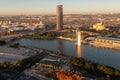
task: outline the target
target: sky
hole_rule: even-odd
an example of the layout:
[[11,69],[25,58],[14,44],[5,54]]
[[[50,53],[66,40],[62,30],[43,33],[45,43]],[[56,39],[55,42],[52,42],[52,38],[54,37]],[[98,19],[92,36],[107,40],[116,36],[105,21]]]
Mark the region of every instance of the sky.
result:
[[0,0],[0,15],[12,15],[16,14],[16,15],[35,14],[55,14],[56,10],[56,5],[62,4],[63,6],[64,14],[89,14],[93,13],[91,14],[98,13],[120,13],[120,0]]

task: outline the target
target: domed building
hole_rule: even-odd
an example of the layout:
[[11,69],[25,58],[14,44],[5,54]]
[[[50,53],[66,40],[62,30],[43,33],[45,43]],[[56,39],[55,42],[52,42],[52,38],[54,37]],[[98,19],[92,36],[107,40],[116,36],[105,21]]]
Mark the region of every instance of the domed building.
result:
[[98,23],[94,24],[92,28],[98,31],[102,30],[106,30],[105,26],[101,23]]

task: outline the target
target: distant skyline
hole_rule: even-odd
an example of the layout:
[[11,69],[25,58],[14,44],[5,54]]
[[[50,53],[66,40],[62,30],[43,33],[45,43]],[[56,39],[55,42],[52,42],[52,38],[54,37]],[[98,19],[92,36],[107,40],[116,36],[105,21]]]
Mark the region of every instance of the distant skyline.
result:
[[0,0],[0,15],[23,15],[40,14],[55,14],[56,12],[56,5],[60,5],[59,4],[63,5],[64,13],[65,14],[89,14],[93,13],[91,14],[98,13],[120,13],[120,0]]

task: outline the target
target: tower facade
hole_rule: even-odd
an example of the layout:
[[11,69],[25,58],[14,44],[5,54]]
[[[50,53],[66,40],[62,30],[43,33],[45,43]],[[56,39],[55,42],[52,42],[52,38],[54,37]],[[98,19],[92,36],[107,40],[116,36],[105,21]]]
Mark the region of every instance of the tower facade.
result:
[[56,10],[56,30],[58,31],[63,29],[63,6],[61,5],[57,5]]

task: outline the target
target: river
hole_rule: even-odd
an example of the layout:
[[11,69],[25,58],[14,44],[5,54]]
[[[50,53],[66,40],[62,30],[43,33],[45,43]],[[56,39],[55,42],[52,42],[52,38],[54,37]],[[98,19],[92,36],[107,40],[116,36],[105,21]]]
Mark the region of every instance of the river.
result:
[[31,39],[21,38],[23,39],[19,39],[18,41],[21,45],[26,46],[32,47],[43,48],[48,50],[55,51],[59,50],[64,54],[70,56],[77,57],[81,57],[89,61],[95,62],[101,64],[108,66],[110,66],[120,70],[120,51],[108,49],[96,47],[88,45],[86,45],[76,46],[74,42],[70,41],[57,39],[53,40],[43,40]]

